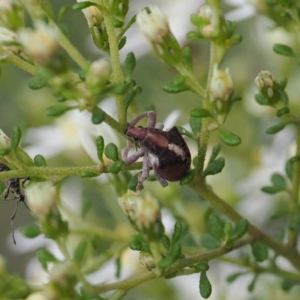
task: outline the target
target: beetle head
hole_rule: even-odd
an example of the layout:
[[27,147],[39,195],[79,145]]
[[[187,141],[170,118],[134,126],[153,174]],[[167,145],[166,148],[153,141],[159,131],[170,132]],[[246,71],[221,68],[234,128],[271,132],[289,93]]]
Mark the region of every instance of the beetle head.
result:
[[131,138],[136,141],[138,141],[140,142],[144,140],[148,132],[148,129],[140,126],[136,127],[129,127],[126,132],[126,136],[127,136]]

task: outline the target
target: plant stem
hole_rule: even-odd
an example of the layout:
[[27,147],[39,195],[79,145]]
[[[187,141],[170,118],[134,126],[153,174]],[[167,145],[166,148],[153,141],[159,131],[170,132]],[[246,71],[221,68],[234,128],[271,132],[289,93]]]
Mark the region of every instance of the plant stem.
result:
[[[278,242],[274,239],[268,235],[263,232],[255,226],[249,222],[248,233],[258,240],[272,249],[277,253],[281,255],[290,261],[296,269],[300,270],[300,257],[298,253],[295,248],[288,245],[284,245]],[[213,207],[217,209],[233,221],[237,222],[242,219],[242,216],[237,212],[227,203],[215,194],[209,187],[204,184],[202,185],[197,185],[194,181],[191,185],[201,196],[209,201]]]

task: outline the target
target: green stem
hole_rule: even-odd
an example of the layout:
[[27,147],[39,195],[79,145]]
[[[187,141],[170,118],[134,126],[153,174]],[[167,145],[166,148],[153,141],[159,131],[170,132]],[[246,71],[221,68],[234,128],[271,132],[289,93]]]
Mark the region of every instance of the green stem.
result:
[[[104,11],[103,14],[104,20],[106,27],[109,43],[111,63],[112,65],[112,71],[111,80],[112,84],[116,84],[124,82],[124,78],[123,73],[121,68],[119,56],[118,41],[112,21],[109,12]],[[126,117],[124,105],[124,99],[123,95],[116,96],[118,116],[118,119],[124,131],[126,127]]]
[[5,62],[11,63],[15,65],[21,69],[32,75],[36,75],[37,73],[37,68],[33,65],[27,62],[19,57],[15,55],[9,55],[5,60]]
[[[300,162],[298,161],[293,163],[293,172],[292,181],[291,200],[290,221],[294,223],[297,218],[299,212],[298,210],[299,198],[300,176]],[[298,231],[297,227],[289,230],[288,239],[287,245],[295,247],[297,243]],[[297,129],[297,146],[295,155],[300,157],[300,130],[298,127]]]
[[[169,267],[164,270],[163,277],[178,271],[178,275],[185,275],[179,272],[182,270],[180,269],[191,266],[198,263],[211,260],[235,249],[239,248],[247,244],[252,240],[249,236],[248,238],[242,239],[236,242],[232,248],[230,249],[223,247],[213,250],[197,255],[187,258],[179,260]],[[152,272],[142,275],[135,277],[130,278],[125,280],[109,284],[103,285],[98,285],[97,289],[99,292],[103,292],[120,289],[128,290],[138,285],[143,283],[154,279],[159,278],[156,272],[152,270]]]
[[[300,257],[298,253],[295,248],[288,245],[284,245],[278,242],[274,239],[268,235],[263,232],[255,226],[249,222],[248,233],[258,240],[272,249],[277,253],[281,255],[287,259],[293,264],[296,269],[300,270]],[[209,201],[213,207],[217,209],[233,221],[237,222],[242,219],[242,216],[238,213],[227,203],[219,197],[207,186],[203,184],[203,185],[196,184],[194,181],[191,185],[201,196]]]

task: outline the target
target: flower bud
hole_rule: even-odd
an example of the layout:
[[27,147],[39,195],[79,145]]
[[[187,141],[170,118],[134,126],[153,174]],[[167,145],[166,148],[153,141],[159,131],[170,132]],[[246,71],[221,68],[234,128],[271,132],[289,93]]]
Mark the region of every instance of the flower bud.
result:
[[17,35],[13,32],[4,27],[0,27],[0,41],[1,49],[10,56],[13,52],[13,54],[18,55],[22,48],[21,47],[17,42]]
[[150,271],[152,270],[156,267],[155,262],[155,261],[151,255],[149,253],[141,251],[139,257],[140,262],[142,266],[146,268]]
[[94,61],[91,65],[86,75],[85,81],[88,88],[96,93],[100,91],[107,84],[111,71],[111,67],[107,60],[103,59],[99,59],[101,60]]
[[270,97],[272,97],[274,93],[273,91],[273,87],[278,85],[277,81],[275,79],[272,74],[268,71],[261,71],[255,79],[255,83],[257,86],[260,92],[264,93],[262,94],[266,94]]
[[159,205],[156,199],[152,198],[149,194],[145,197],[131,191],[127,192],[129,193],[123,195],[123,197],[119,198],[119,203],[123,211],[127,216],[133,226],[138,231],[145,233],[150,239],[159,237],[163,235],[164,230],[163,225],[161,221],[161,215]]
[[148,14],[148,11],[144,9],[137,14],[137,23],[141,31],[150,42],[152,45],[156,53],[162,60],[171,65],[175,65],[181,63],[182,56],[182,52],[179,44],[174,36],[170,30],[168,21],[166,17],[160,9],[156,6],[150,6],[149,8],[152,13]]
[[[228,100],[230,96],[233,92],[233,82],[228,69],[227,67],[225,71],[219,70],[217,65],[215,65],[213,71],[212,79],[210,85],[210,90],[212,97],[213,101],[217,100],[221,100],[224,101]],[[217,107],[219,111],[222,107],[222,102],[217,102]]]
[[0,20],[1,24],[5,26],[7,28],[14,30],[16,30],[20,28],[24,25],[24,12],[23,7],[19,1],[15,0],[7,0],[5,1],[1,1],[0,4]]
[[56,191],[55,189],[50,182],[39,182],[35,183],[29,184],[25,191],[29,206],[31,210],[38,218],[43,219],[56,205]]
[[[105,51],[109,51],[109,45],[105,22],[102,14],[98,7],[94,6],[90,6],[82,10],[83,14],[84,14],[88,24],[92,38],[96,46],[100,49]],[[85,2],[85,0],[77,0],[77,2]]]
[[23,46],[25,51],[28,55],[30,57],[36,62],[40,64],[44,64],[51,61],[56,53],[59,47],[58,38],[59,33],[57,32],[56,28],[52,27],[48,24],[44,24],[46,23],[39,21],[35,23],[35,30],[29,29],[25,29],[20,31],[18,35],[18,39]]

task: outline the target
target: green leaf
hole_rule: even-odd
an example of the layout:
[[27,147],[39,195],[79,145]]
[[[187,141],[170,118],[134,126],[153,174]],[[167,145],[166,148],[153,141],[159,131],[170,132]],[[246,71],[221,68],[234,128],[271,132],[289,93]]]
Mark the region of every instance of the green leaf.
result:
[[282,281],[281,286],[282,290],[287,292],[291,290],[294,286],[299,285],[300,285],[300,281],[296,279],[284,278]]
[[274,194],[280,191],[281,190],[277,190],[279,189],[273,186],[265,186],[261,188],[261,192],[262,191],[269,194]]
[[22,234],[28,238],[34,238],[40,235],[41,234],[41,230],[39,226],[34,224],[30,224],[32,225],[28,225],[21,227],[21,229],[20,230]]
[[275,187],[279,190],[286,190],[287,188],[286,180],[285,179],[282,175],[278,173],[274,173],[273,175],[272,173],[271,180],[272,182],[274,187]]
[[276,115],[278,117],[280,117],[284,115],[289,113],[290,111],[291,110],[287,107],[283,107],[283,108],[277,110]]
[[191,111],[191,117],[198,118],[213,117],[211,113],[207,110],[202,108],[196,108]]
[[135,56],[133,52],[129,52],[126,57],[124,63],[124,73],[125,77],[130,78],[134,69],[136,64],[136,60]]
[[192,133],[187,130],[183,127],[179,126],[176,126],[176,127],[181,135],[185,135],[194,140],[197,140],[196,136]]
[[112,23],[113,27],[117,28],[121,28],[124,24],[124,22],[116,18],[112,18]]
[[203,234],[201,237],[200,241],[203,246],[204,247],[210,250],[212,250],[220,247],[221,244],[219,240],[212,235],[210,234]]
[[19,145],[21,138],[22,134],[21,130],[18,126],[14,126],[12,130],[11,139],[11,146],[12,150],[16,150]]
[[263,244],[257,241],[255,241],[255,242],[251,244],[252,249],[252,253],[255,258],[258,262],[262,262],[268,258],[268,251],[267,247]]
[[138,173],[133,176],[131,178],[128,183],[128,189],[133,190],[131,191],[136,191],[136,189],[138,182],[138,174],[140,173]]
[[110,143],[106,145],[104,152],[107,158],[112,159],[110,160],[117,161],[119,159],[118,150],[117,146],[115,144],[111,143]]
[[190,88],[186,83],[186,76],[185,76],[179,75],[181,76],[176,77],[172,82],[167,84],[162,87],[165,92],[170,93],[177,93],[185,91],[190,90]]
[[85,1],[83,2],[77,3],[72,6],[72,9],[75,10],[81,10],[90,6],[96,6],[95,3],[89,1]]
[[104,163],[103,156],[105,144],[104,142],[104,138],[102,136],[98,136],[96,139],[96,145],[97,155],[99,160],[102,164]]
[[290,57],[295,57],[295,56],[294,52],[292,48],[286,45],[280,44],[274,44],[273,49],[274,52],[278,54]]
[[109,167],[108,172],[113,173],[111,174],[116,174],[120,172],[124,163],[123,161],[119,160],[116,161]]
[[221,149],[221,146],[218,144],[214,146],[210,157],[209,162],[210,163],[215,160],[219,153]]
[[185,46],[182,51],[183,57],[183,63],[187,70],[189,70],[191,73],[193,70],[193,60],[191,51],[190,47],[186,46]]
[[200,276],[200,280],[199,285],[200,295],[205,299],[209,298],[211,294],[212,290],[212,287],[210,282],[205,271],[202,271]]
[[45,158],[41,155],[39,154],[34,157],[34,162],[35,166],[40,167],[45,167],[47,166]]
[[229,246],[232,246],[236,240],[237,240],[243,236],[243,235],[247,233],[248,229],[248,222],[246,219],[242,219],[237,222],[234,230],[230,236],[226,243],[228,247]]
[[174,226],[174,231],[171,239],[171,243],[172,245],[178,242],[181,236],[182,232],[182,223],[179,221],[177,221]]
[[191,117],[189,123],[192,130],[194,134],[198,134],[201,130],[202,126],[202,119],[200,118]]
[[260,93],[259,93],[255,95],[255,100],[256,100],[258,104],[263,105],[269,105],[269,103],[267,99]]
[[93,124],[97,125],[101,123],[105,120],[106,115],[104,111],[97,106],[95,106],[92,111],[92,119],[91,119]]
[[4,156],[10,153],[11,149],[12,148],[1,148],[0,151],[0,155],[3,156]]
[[127,91],[127,92],[124,97],[124,103],[126,111],[127,109],[132,102],[135,98],[137,96],[142,93],[142,88],[140,86],[136,86],[136,84],[134,87]]
[[120,40],[118,46],[118,50],[121,50],[125,45],[127,40],[126,36],[123,36]]
[[293,162],[292,164],[291,160],[288,160],[285,165],[285,171],[289,179],[292,180],[293,172]]
[[259,276],[259,275],[260,274],[256,273],[253,278],[253,279],[249,285],[248,287],[248,291],[251,292],[254,290],[257,280]]
[[65,5],[61,7],[59,11],[57,16],[57,20],[58,24],[61,23],[62,20],[66,13],[70,8],[68,5]]
[[222,128],[219,128],[218,131],[219,134],[224,143],[230,146],[236,146],[240,144],[241,142],[241,138],[233,133]]
[[57,117],[62,115],[68,111],[72,109],[74,109],[74,107],[71,107],[63,105],[59,105],[55,106],[51,106],[47,108],[45,112],[47,116],[52,117]]
[[161,238],[161,242],[165,249],[167,250],[171,249],[170,248],[171,243],[169,237],[165,235]]
[[28,87],[33,90],[37,90],[42,88],[46,86],[47,86],[47,82],[46,79],[40,76],[37,76],[30,78],[28,82]]
[[87,241],[83,240],[85,241],[81,241],[78,245],[74,252],[74,256],[75,262],[76,260],[79,264],[83,259],[88,245]]
[[193,180],[195,176],[195,169],[191,170],[190,170],[187,175],[183,177],[180,181],[180,185],[182,186],[187,184],[193,181]]
[[220,157],[210,163],[209,164],[205,170],[204,172],[204,176],[213,175],[217,174],[221,172],[225,165],[225,161],[224,157]]
[[219,241],[223,241],[224,239],[224,229],[223,231],[224,226],[224,222],[215,214],[210,214],[209,217],[209,230],[213,236],[217,238]]
[[287,124],[287,122],[282,122],[278,124],[270,127],[266,130],[266,133],[270,134],[274,134],[282,130]]
[[47,266],[48,262],[54,262],[58,260],[47,250],[42,248],[42,249],[37,250],[36,254],[39,261],[44,269],[45,270],[47,271]]
[[241,276],[247,274],[246,272],[236,272],[238,273],[234,273],[230,275],[226,278],[226,280],[228,283],[232,283],[233,282]]
[[91,171],[85,171],[81,173],[80,172],[80,176],[83,178],[90,178],[99,176],[99,173]]
[[169,252],[167,256],[161,259],[158,263],[158,267],[161,269],[163,269],[170,266],[173,263],[181,256],[181,247],[179,243],[176,243],[172,245]]

